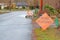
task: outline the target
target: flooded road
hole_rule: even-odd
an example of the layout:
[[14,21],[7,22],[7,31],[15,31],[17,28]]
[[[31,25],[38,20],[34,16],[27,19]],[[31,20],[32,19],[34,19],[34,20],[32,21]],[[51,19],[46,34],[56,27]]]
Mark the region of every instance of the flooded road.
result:
[[17,12],[12,12],[4,14],[1,14],[0,17],[0,40],[31,40],[32,27],[31,19],[29,19],[25,18],[26,14],[26,11],[15,11]]

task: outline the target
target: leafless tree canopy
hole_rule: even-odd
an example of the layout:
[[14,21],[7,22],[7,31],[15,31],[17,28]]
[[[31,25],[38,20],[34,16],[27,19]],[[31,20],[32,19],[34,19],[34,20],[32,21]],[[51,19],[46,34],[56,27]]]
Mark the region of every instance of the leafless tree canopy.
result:
[[[10,2],[11,1],[11,3],[23,2],[25,2],[30,6],[34,6],[39,5],[40,0],[4,0],[0,0],[0,3],[4,3],[9,4]],[[60,7],[60,0],[42,0],[45,2],[43,3],[44,5],[47,4],[51,5],[56,8]]]

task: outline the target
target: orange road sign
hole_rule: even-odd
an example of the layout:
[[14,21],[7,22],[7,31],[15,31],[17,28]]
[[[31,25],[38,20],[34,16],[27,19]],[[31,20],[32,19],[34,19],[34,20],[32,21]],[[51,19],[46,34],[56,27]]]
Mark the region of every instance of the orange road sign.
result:
[[45,30],[53,23],[53,20],[49,17],[47,13],[46,12],[36,20],[36,23],[40,26],[41,26],[42,29]]

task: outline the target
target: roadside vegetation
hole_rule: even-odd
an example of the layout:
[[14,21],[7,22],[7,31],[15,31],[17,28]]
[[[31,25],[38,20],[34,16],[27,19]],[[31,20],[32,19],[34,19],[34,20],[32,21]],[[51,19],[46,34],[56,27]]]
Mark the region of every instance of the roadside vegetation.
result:
[[[39,9],[38,10],[36,8],[34,12],[34,17],[32,21],[33,21],[33,25],[36,24],[36,27],[38,27],[38,28],[35,28],[35,26],[34,26],[35,29],[34,29],[34,32],[33,35],[35,35],[36,36],[36,40],[60,40],[60,30],[57,29],[57,27],[54,26],[54,27],[52,26],[49,27],[47,30],[43,31],[41,28],[39,28],[40,26],[36,24],[36,22],[35,22],[38,17],[37,13],[38,14]],[[47,4],[43,8],[51,18],[55,20],[56,17],[58,17],[58,21],[60,19],[60,9],[56,9],[50,5]],[[52,27],[52,28],[49,28]],[[59,16],[58,16],[59,15]],[[60,22],[60,21],[59,22]]]

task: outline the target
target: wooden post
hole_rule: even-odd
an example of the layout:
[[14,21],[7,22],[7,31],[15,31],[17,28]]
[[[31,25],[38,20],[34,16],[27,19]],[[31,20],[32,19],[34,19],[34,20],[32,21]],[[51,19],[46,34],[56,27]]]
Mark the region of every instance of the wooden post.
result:
[[42,11],[43,7],[43,0],[40,0],[40,11]]
[[43,0],[40,0],[39,9],[38,17],[39,15],[40,17],[43,13]]

